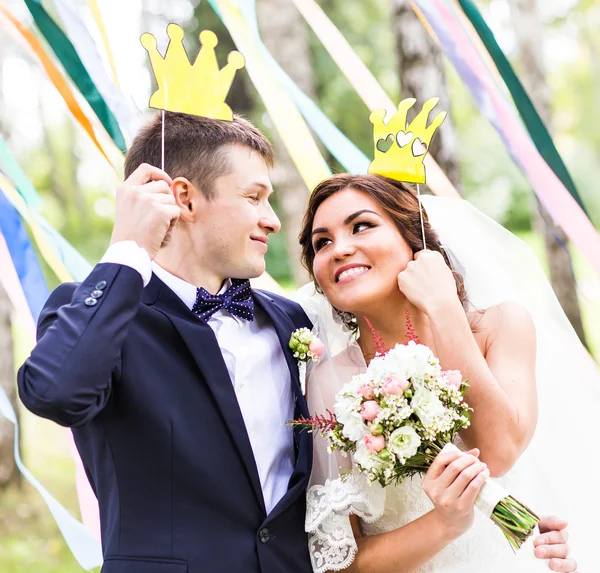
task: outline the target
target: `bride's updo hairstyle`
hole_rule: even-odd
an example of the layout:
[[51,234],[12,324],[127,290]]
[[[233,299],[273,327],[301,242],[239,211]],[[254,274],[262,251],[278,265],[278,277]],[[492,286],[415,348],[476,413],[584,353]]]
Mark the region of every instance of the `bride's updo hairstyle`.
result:
[[[302,262],[314,282],[313,262],[315,254],[311,240],[311,236],[315,215],[320,205],[329,197],[348,188],[352,188],[365,193],[378,203],[394,222],[397,228],[414,253],[423,250],[423,243],[418,200],[416,193],[404,183],[379,175],[366,175],[338,174],[324,180],[317,185],[310,197],[308,207],[303,220],[303,227],[299,236],[302,253]],[[437,234],[431,227],[424,208],[423,217],[427,250],[437,251],[441,253],[446,263],[453,273],[456,284],[458,297],[465,308],[467,303],[466,293],[462,276],[453,269],[448,258],[441,245]],[[316,282],[315,287],[320,290]]]

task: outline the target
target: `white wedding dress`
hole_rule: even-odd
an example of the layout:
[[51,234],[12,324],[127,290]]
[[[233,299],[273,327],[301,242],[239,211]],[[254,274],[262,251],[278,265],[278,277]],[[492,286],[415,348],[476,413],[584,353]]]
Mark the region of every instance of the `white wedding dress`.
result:
[[[597,490],[600,474],[596,441],[600,403],[600,373],[595,363],[580,343],[556,299],[533,253],[518,239],[465,201],[424,196],[423,202],[430,220],[454,266],[463,275],[469,301],[474,308],[484,308],[509,300],[519,301],[530,311],[537,330],[537,377],[539,412],[537,429],[531,443],[512,469],[497,481],[514,497],[541,515],[553,514],[569,520],[570,547],[582,573],[597,572],[595,543],[600,533],[600,496]],[[351,459],[328,453],[325,439],[315,436],[315,460],[307,497],[306,525],[314,573],[342,570],[351,565],[357,550],[348,515],[357,514],[363,535],[371,536],[395,530],[432,510],[432,504],[422,489],[422,477],[417,476],[398,485],[385,488],[368,482],[364,476],[353,474],[341,480],[340,474],[351,470]],[[327,352],[317,365],[309,365],[307,376],[307,398],[311,414],[320,414],[332,408],[335,394],[352,376],[367,368],[358,346],[336,317],[326,299],[308,285],[299,290],[298,299],[315,325],[315,332],[326,344]],[[532,538],[515,554],[502,533],[483,512],[476,511],[475,523],[469,531],[446,547],[420,569],[418,573],[532,573],[549,571],[548,562],[533,557]]]
[[[515,555],[499,528],[483,513],[476,511],[474,524],[468,532],[447,546],[438,554],[417,571],[421,573],[521,573],[548,572],[548,564],[534,557],[532,542],[529,542]],[[422,476],[417,476],[398,485],[386,488],[384,511],[381,517],[372,523],[362,522],[361,528],[364,535],[374,535],[394,530],[420,517],[432,509],[433,505],[422,489]],[[525,492],[520,485],[524,481],[517,479],[519,471],[513,471],[497,481],[514,496],[525,503],[537,507],[533,500],[532,492]]]

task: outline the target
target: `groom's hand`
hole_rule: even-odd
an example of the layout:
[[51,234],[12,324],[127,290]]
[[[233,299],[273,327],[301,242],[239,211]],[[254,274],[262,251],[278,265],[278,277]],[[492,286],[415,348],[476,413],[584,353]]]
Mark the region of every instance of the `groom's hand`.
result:
[[111,239],[111,244],[127,240],[134,241],[148,252],[149,258],[154,259],[164,241],[167,234],[179,217],[180,211],[171,189],[173,182],[169,175],[159,168],[146,164],[141,164],[123,184],[118,187],[116,194],[116,203],[115,222]]
[[539,527],[541,534],[534,540],[535,552],[536,557],[543,559],[549,559],[549,566],[551,570],[559,572],[575,572],[577,569],[577,564],[575,560],[568,557],[570,550],[567,543],[568,537],[567,526],[567,522],[555,516],[546,516],[541,518],[539,523]]

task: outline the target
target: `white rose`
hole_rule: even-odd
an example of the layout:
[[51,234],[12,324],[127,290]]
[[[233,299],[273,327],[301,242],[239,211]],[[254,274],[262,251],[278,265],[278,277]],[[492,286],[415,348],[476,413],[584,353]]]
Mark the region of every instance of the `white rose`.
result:
[[338,418],[345,415],[357,410],[356,406],[357,398],[355,398],[351,395],[346,395],[338,394],[335,401],[334,406],[334,412]]
[[376,455],[370,452],[367,448],[363,439],[356,443],[356,450],[353,454],[354,461],[366,470],[377,469],[381,468],[386,463]]
[[415,455],[416,454],[421,443],[421,440],[417,433],[412,426],[404,426],[393,431],[387,442],[387,448],[399,457],[407,459]]
[[366,426],[364,421],[358,412],[353,409],[354,400],[347,399],[336,402],[334,409],[337,420],[343,425],[342,434],[351,441],[355,442],[361,439],[364,435],[366,430]]
[[433,422],[445,415],[446,410],[444,406],[437,396],[432,392],[423,387],[419,386],[416,389],[413,397],[411,401],[411,406],[418,417],[424,426],[427,427],[431,426]]

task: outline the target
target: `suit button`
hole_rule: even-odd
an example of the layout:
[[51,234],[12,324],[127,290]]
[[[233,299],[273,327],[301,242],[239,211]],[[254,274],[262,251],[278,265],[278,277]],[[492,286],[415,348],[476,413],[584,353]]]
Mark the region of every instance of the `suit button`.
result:
[[265,544],[270,540],[270,536],[268,528],[264,528],[260,530],[259,534],[259,538],[262,543]]
[[98,302],[96,298],[89,297],[84,300],[85,305],[89,306],[93,306],[97,304]]
[[95,289],[97,290],[93,290],[90,295],[91,297],[97,299],[104,295],[102,290]]
[[104,280],[97,282],[94,289],[102,290],[107,287],[107,282]]

